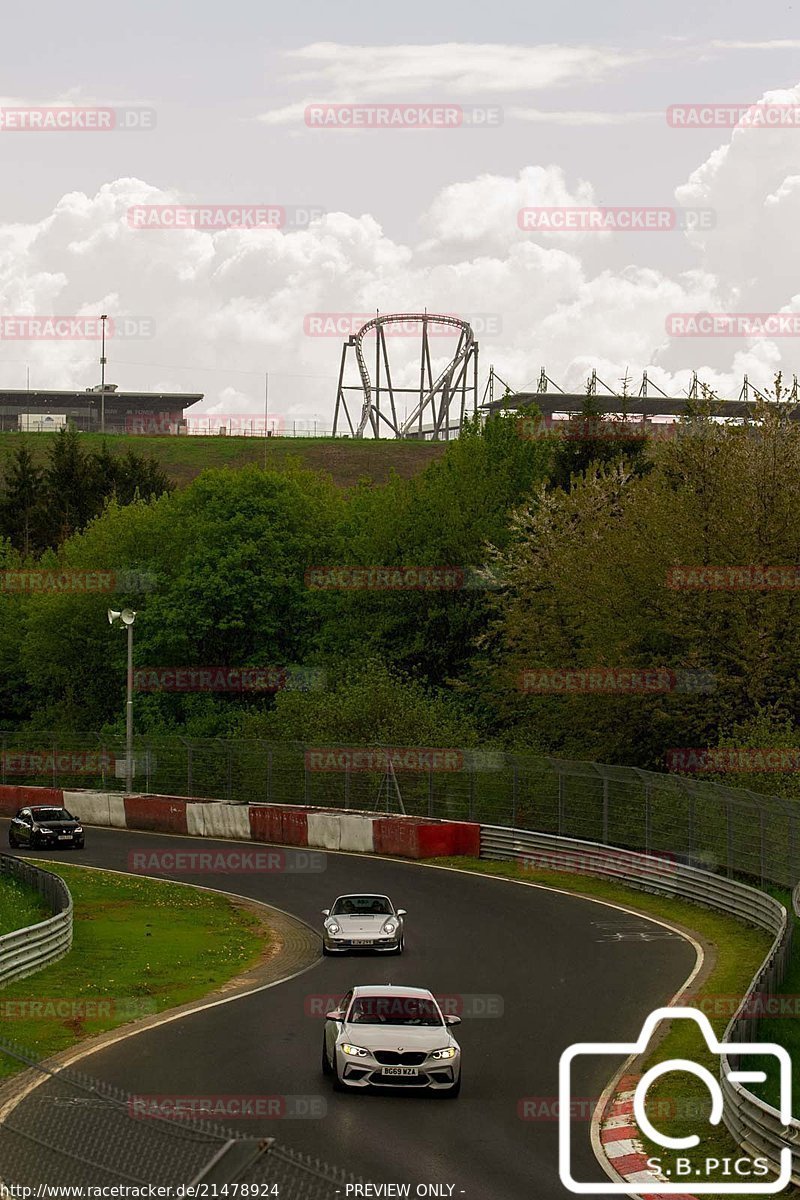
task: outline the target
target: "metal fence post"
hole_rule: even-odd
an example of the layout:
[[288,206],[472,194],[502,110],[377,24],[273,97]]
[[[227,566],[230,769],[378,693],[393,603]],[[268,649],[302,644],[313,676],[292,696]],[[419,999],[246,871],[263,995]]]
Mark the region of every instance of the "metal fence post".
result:
[[796,821],[793,814],[789,814],[788,819],[788,853],[787,874],[793,878],[800,878],[795,870],[796,848]]
[[[689,857],[695,859],[695,798],[691,794],[688,799],[688,826],[687,833]],[[730,823],[729,825],[729,834],[730,832]]]
[[565,786],[563,773],[557,767],[558,775],[558,834],[562,835],[564,831],[565,805]]
[[345,784],[344,788],[345,796],[345,802],[344,806],[346,810],[350,808],[350,785],[351,781],[350,776],[350,764],[348,760],[345,769]]
[[193,795],[193,763],[192,744],[187,741],[187,796],[190,797]]
[[226,795],[228,803],[230,803],[232,794],[232,779],[233,757],[233,743],[229,742],[227,752],[227,770]]
[[727,833],[727,873],[729,877],[733,877],[733,852],[734,848],[733,833],[733,821],[732,806],[730,802],[726,802]]
[[603,776],[602,822],[602,840],[604,844],[608,844],[609,830],[609,781],[607,776]]
[[760,865],[760,877],[762,888],[766,880],[766,856],[765,815],[762,808],[759,812],[759,823],[760,853],[759,857]]
[[267,746],[267,761],[266,784],[266,802],[270,804],[272,795],[272,746]]
[[511,821],[513,826],[516,826],[518,803],[519,775],[518,763],[515,758],[513,763],[512,784],[512,808]]
[[434,817],[434,790],[433,767],[429,765],[428,776],[428,817]]
[[645,850],[648,854],[651,850],[652,838],[652,790],[650,784],[644,784],[644,821],[645,843]]

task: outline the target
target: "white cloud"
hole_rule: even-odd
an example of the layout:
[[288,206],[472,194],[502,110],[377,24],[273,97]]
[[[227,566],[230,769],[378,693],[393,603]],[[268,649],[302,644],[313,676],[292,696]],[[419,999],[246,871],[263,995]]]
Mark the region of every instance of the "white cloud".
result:
[[290,52],[286,57],[310,65],[310,69],[295,74],[295,80],[327,85],[338,96],[404,97],[410,95],[420,99],[427,91],[454,96],[524,92],[576,82],[592,82],[633,63],[647,61],[646,53],[596,45],[543,44],[528,46],[502,44],[458,43],[374,46],[357,46],[332,43],[315,43]]
[[[597,45],[540,44],[528,46],[499,44],[459,43],[371,46],[316,43],[285,53],[287,61],[301,63],[305,69],[292,72],[288,80],[302,85],[309,99],[287,104],[260,114],[258,119],[272,126],[300,122],[308,105],[316,101],[349,102],[459,99],[466,103],[500,95],[518,95],[575,83],[586,84],[601,81],[624,68],[650,60],[650,52],[628,51]],[[535,120],[535,115],[521,118]]]

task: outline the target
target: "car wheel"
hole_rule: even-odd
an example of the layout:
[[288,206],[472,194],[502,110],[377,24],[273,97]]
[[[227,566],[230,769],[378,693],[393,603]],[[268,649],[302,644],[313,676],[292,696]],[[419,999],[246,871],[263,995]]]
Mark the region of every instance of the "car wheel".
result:
[[322,955],[325,956],[330,956],[331,952],[330,952],[327,947],[323,942],[322,947]]
[[18,848],[19,844],[15,836],[11,830],[9,830],[9,835],[8,839],[9,843],[9,847],[14,849]]
[[324,1076],[330,1076],[332,1073],[332,1069],[328,1058],[325,1038],[323,1036],[322,1051],[322,1072]]
[[461,1076],[460,1074],[458,1080],[449,1088],[440,1093],[445,1099],[453,1099],[459,1096],[461,1089]]
[[83,850],[85,845],[84,841],[82,840],[77,842],[73,843],[74,848],[78,850]]

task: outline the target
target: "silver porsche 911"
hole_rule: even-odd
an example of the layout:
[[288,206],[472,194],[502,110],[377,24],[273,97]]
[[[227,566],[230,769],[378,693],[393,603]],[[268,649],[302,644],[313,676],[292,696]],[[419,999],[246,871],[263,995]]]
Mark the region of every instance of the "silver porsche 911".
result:
[[331,908],[324,910],[323,954],[341,953],[362,949],[399,954],[404,950],[404,918],[407,910],[395,908],[388,896],[372,894],[352,894],[338,897]]

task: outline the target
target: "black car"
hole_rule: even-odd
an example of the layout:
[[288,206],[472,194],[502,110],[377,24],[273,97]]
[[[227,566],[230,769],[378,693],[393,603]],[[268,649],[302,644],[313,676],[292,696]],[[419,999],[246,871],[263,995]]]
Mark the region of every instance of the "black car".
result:
[[60,847],[82,849],[84,845],[84,830],[80,822],[65,809],[52,806],[31,806],[20,810],[11,822],[9,829],[9,845],[13,848],[24,846],[35,848]]

